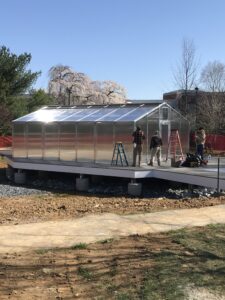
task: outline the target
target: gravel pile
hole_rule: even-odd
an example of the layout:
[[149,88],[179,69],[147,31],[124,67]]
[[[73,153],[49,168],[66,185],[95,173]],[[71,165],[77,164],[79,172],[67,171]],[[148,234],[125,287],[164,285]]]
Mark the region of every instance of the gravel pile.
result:
[[10,197],[23,195],[40,194],[46,193],[47,192],[39,189],[35,189],[31,187],[28,187],[16,186],[9,183],[10,184],[5,183],[7,184],[0,184],[0,197]]

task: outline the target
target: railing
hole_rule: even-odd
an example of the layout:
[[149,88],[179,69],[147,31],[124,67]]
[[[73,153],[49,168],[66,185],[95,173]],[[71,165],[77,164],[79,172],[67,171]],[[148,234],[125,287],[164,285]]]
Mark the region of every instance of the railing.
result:
[[217,159],[217,192],[220,193],[222,189],[221,190],[220,181],[221,179],[225,179],[225,157],[219,157],[215,158]]

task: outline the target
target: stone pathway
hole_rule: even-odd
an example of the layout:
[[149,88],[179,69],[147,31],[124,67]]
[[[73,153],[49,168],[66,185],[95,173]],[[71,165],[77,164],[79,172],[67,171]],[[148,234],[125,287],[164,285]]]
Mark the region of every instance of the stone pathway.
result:
[[90,243],[102,240],[124,236],[128,236],[132,234],[142,234],[160,232],[178,229],[183,227],[200,226],[204,226],[208,224],[225,223],[225,205],[214,206],[197,209],[190,209],[172,210],[160,212],[142,214],[128,215],[118,215],[109,213],[98,215],[89,215],[85,217],[64,221],[53,221],[18,225],[0,226],[0,253],[10,253],[44,248],[65,247],[69,247],[81,243]]

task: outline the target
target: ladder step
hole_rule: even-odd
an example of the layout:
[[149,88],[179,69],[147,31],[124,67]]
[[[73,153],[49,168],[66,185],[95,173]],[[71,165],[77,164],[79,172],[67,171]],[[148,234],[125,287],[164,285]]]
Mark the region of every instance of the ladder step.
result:
[[167,155],[166,160],[168,160],[169,152],[174,158],[175,160],[176,156],[181,156],[183,159],[183,154],[182,147],[180,139],[179,132],[178,130],[171,130],[171,134],[170,135],[168,144]]
[[125,164],[127,167],[128,165],[128,163],[125,152],[122,142],[116,142],[114,147],[113,154],[111,162],[111,165],[118,165],[119,161],[122,166]]

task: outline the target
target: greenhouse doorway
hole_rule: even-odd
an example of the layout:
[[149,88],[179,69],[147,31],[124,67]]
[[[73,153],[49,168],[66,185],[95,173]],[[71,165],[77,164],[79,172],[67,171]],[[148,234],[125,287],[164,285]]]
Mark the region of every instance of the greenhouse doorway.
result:
[[162,139],[163,146],[162,147],[162,154],[161,154],[163,159],[167,156],[168,146],[169,139],[170,135],[171,128],[170,123],[169,121],[161,121],[160,124],[160,132]]

